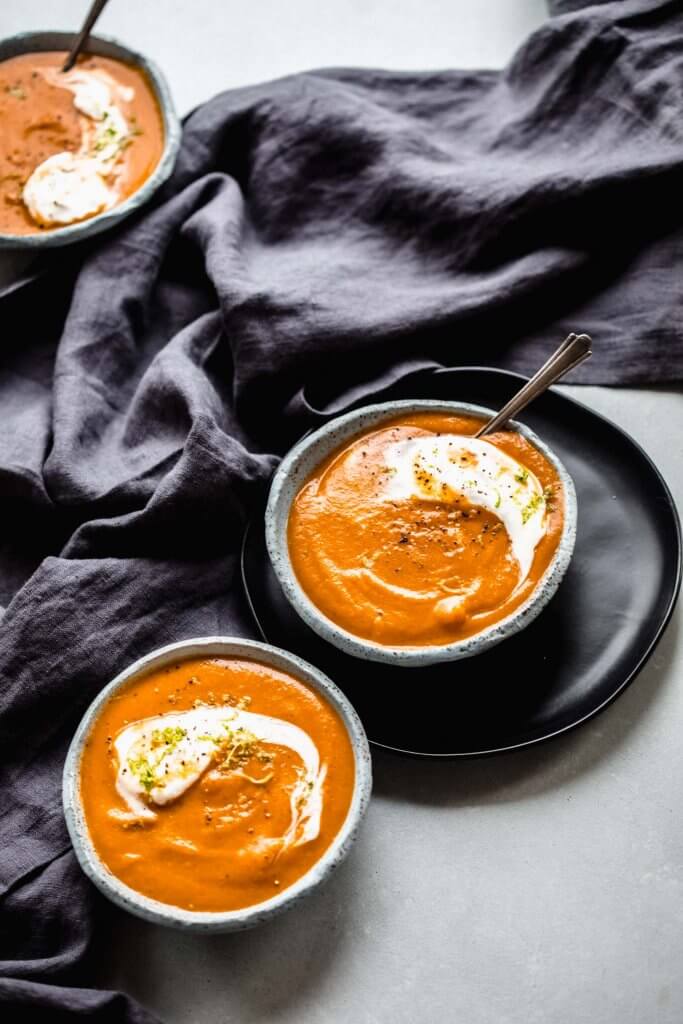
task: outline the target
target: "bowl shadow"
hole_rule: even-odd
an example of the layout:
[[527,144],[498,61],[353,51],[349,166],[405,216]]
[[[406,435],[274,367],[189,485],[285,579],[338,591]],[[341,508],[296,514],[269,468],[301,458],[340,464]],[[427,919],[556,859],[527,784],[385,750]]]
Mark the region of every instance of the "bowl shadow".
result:
[[[281,1007],[309,1009],[320,999],[332,964],[336,972],[353,951],[354,922],[360,915],[359,905],[362,887],[356,879],[364,847],[362,834],[353,852],[326,883],[288,911],[248,931],[219,935],[203,935],[174,931],[134,918],[112,906],[104,905],[97,949],[93,950],[93,962],[100,964],[96,984],[125,991],[165,1019],[190,1021],[195,1024],[216,1020],[219,1007],[221,1020],[269,1020]],[[202,978],[201,1000],[186,980]],[[254,969],[259,965],[268,965],[268,970]]]
[[648,663],[640,672],[637,681],[581,728],[574,728],[540,744],[507,753],[476,759],[462,759],[455,763],[448,761],[400,758],[381,750],[373,749],[373,796],[394,801],[437,806],[473,806],[520,800],[567,785],[579,776],[591,772],[603,761],[612,758],[638,728],[646,728],[648,712],[671,671],[681,636],[680,615],[675,615]]

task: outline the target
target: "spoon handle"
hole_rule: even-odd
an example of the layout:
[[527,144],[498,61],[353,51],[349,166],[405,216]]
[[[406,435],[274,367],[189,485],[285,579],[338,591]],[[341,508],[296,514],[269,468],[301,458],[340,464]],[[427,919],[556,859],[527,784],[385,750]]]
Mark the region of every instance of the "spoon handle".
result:
[[81,29],[74,43],[62,68],[62,72],[67,72],[73,67],[96,22],[105,6],[108,0],[93,0]]
[[592,339],[586,334],[570,334],[537,372],[512,398],[499,412],[480,428],[474,437],[481,437],[496,430],[504,425],[531,402],[567,373],[592,355]]

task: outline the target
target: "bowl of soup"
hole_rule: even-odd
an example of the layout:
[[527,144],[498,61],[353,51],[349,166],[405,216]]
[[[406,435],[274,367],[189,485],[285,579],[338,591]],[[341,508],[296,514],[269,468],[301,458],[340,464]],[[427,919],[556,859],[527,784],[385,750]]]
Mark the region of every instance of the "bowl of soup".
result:
[[66,823],[80,865],[96,886],[114,903],[147,920],[191,931],[233,931],[253,926],[296,904],[321,884],[348,853],[365,812],[371,789],[371,762],[363,727],[348,700],[322,672],[291,654],[262,643],[233,638],[211,637],[181,641],[149,653],[117,676],[94,700],[75,733],[64,767],[63,798]]
[[513,421],[503,430],[480,439],[472,437],[493,412],[471,404],[427,400],[391,402],[368,406],[337,417],[296,444],[281,463],[272,481],[266,513],[266,542],[273,569],[290,604],[316,633],[351,656],[405,666],[418,666],[470,657],[513,635],[534,619],[554,594],[570,562],[576,534],[576,495],[570,476],[550,448],[527,427]]
[[75,36],[70,33],[33,31],[0,41],[0,248],[35,250],[65,245],[108,229],[142,206],[171,174],[180,144],[180,126],[166,80],[154,62],[112,39],[92,35],[74,67],[65,73],[61,69]]

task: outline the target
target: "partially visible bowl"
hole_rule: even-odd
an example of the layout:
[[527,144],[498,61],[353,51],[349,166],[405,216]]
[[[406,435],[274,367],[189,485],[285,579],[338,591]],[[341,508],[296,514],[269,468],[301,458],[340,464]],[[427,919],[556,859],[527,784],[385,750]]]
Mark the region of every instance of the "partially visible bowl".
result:
[[513,420],[509,426],[524,436],[544,455],[558,473],[564,491],[564,512],[563,527],[557,548],[545,573],[527,600],[505,618],[468,638],[439,646],[391,646],[379,644],[355,635],[336,624],[321,611],[308,596],[297,579],[289,554],[287,530],[292,502],[308,477],[326,458],[345,443],[367,430],[397,416],[420,412],[474,415],[487,419],[495,414],[492,410],[466,403],[429,400],[401,400],[363,407],[335,418],[297,443],[282,461],[273,478],[266,510],[266,541],[271,564],[286,597],[303,620],[320,636],[346,653],[363,659],[409,667],[417,667],[456,660],[478,654],[520,631],[535,618],[555,593],[570,563],[576,536],[577,506],[575,488],[565,468],[551,449],[527,427]]
[[[319,670],[292,654],[264,643],[231,637],[207,637],[181,641],[154,650],[128,667],[101,691],[85,713],[70,745],[63,772],[63,804],[67,827],[77,857],[84,872],[104,895],[114,903],[138,917],[160,924],[194,932],[225,932],[242,930],[254,926],[291,907],[322,884],[349,852],[367,808],[372,784],[371,760],[367,738],[357,714],[344,694]],[[241,909],[221,912],[201,912],[187,910],[149,898],[126,885],[100,860],[90,836],[80,796],[79,770],[83,749],[98,715],[114,695],[134,678],[184,659],[213,657],[250,659],[293,675],[321,694],[339,715],[346,729],[355,759],[355,783],[351,803],[342,827],[319,859],[297,881],[273,898]]]
[[[135,66],[144,71],[156,98],[161,113],[164,133],[164,147],[162,155],[155,169],[139,188],[119,204],[86,220],[60,228],[28,235],[0,234],[0,249],[24,250],[36,253],[45,249],[68,245],[104,231],[117,224],[143,205],[169,177],[174,167],[181,140],[181,127],[166,80],[159,68],[149,59],[112,38],[101,36],[91,36],[86,47],[87,53],[113,58]],[[45,31],[18,34],[0,41],[0,61],[27,53],[56,50],[69,50],[75,39],[75,33]]]

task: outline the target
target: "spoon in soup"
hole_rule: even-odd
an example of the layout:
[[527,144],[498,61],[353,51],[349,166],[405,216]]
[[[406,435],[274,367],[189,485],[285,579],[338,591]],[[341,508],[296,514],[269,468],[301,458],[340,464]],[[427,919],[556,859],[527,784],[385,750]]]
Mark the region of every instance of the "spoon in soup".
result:
[[474,436],[478,438],[497,430],[572,369],[578,366],[592,355],[592,340],[589,335],[571,333],[535,374],[506,404],[503,408],[480,428]]
[[62,67],[62,72],[67,72],[73,67],[95,24],[105,6],[108,0],[93,0],[79,33]]

